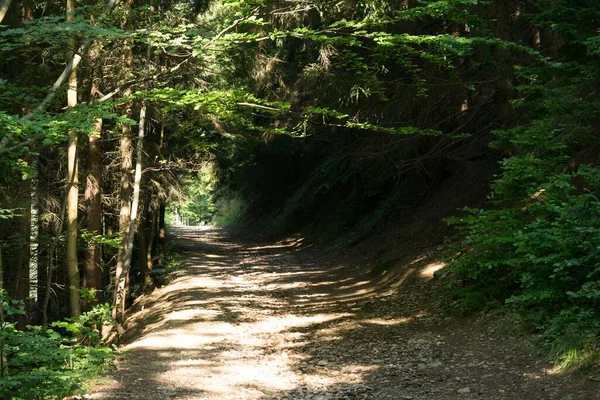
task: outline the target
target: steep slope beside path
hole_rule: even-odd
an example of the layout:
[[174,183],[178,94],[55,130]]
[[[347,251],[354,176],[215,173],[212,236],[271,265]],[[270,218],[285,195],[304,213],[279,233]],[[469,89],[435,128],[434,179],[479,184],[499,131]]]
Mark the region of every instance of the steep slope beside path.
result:
[[365,275],[314,250],[301,248],[301,239],[272,243],[246,243],[224,229],[178,228],[175,233],[185,250],[186,265],[170,284],[148,296],[135,306],[139,310],[130,317],[130,326],[136,338],[125,346],[117,371],[109,383],[95,388],[87,398],[102,399],[362,399],[600,399],[600,393],[594,384],[583,385],[570,377],[547,372],[546,365],[536,362],[525,347],[511,344],[483,323],[465,327],[435,313],[434,288],[422,271],[407,267],[407,274],[398,276],[397,294],[371,284]]

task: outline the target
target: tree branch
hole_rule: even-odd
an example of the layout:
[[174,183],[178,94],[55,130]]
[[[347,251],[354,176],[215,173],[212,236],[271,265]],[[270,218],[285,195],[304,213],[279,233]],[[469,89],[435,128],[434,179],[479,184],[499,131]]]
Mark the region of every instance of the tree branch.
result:
[[[76,69],[85,54],[93,42],[89,40],[82,44],[53,85],[44,99],[33,111],[24,116],[24,119],[31,120],[35,116],[36,112],[43,112],[54,98],[58,90],[65,82],[72,71]],[[103,102],[110,99],[125,89],[137,84],[160,79],[170,75],[178,70],[185,64],[192,60],[195,56],[191,55],[173,67],[168,70],[149,77],[131,80],[123,83],[109,93],[94,101],[95,102]],[[202,49],[206,50],[228,32],[236,27],[245,20],[256,14],[260,7],[256,7],[250,15],[237,19],[233,23],[222,30],[207,43]],[[8,152],[17,150],[36,141],[34,139],[30,139],[21,143],[8,147],[13,139],[12,135],[8,134],[0,141],[0,155]],[[109,0],[107,8],[107,13],[111,13],[121,0]],[[0,0],[2,3],[13,0]]]
[[253,103],[239,102],[238,101],[237,105],[241,106],[245,106],[255,108],[263,109],[273,111],[281,111],[280,109],[272,107],[262,105]]
[[[72,71],[76,70],[83,57],[93,42],[92,40],[87,40],[80,46],[66,66],[61,74],[54,83],[46,96],[38,106],[31,112],[25,115],[23,119],[30,120],[34,118],[36,112],[43,112],[54,98],[58,90],[66,81]],[[25,143],[30,143],[34,141],[33,139],[28,140],[18,145],[7,149],[7,147],[13,139],[11,134],[7,134],[0,142],[0,154],[15,150],[22,146]],[[1,22],[12,0],[0,0],[0,22]],[[109,0],[106,11],[109,15],[120,2],[120,0]]]
[[[149,77],[131,80],[123,83],[109,93],[94,101],[95,102],[103,102],[113,97],[125,89],[136,84],[160,79],[169,75],[182,68],[180,67],[196,57],[193,55],[188,56],[182,61],[168,70]],[[216,36],[212,38],[210,42],[201,48],[204,50],[217,41],[225,34],[236,27],[243,21],[249,18],[250,16],[237,19],[230,25],[219,32]],[[258,8],[254,8],[252,15],[254,15],[258,9]]]

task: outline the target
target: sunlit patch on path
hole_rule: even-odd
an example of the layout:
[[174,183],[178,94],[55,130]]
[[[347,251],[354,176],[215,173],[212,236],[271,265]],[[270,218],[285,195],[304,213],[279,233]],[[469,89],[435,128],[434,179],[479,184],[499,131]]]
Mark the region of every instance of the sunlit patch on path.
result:
[[[202,228],[179,228],[175,233],[185,251],[186,266],[170,284],[140,300],[128,322],[137,338],[124,347],[118,370],[110,382],[96,388],[89,398],[153,399],[415,399],[485,398],[490,399],[554,398],[564,391],[559,382],[549,381],[542,365],[535,367],[527,356],[514,358],[514,352],[494,353],[491,349],[502,351],[504,345],[465,329],[446,334],[444,319],[436,319],[433,300],[423,286],[443,264],[411,264],[397,276],[395,285],[375,285],[368,273],[351,272],[343,265],[324,260],[314,253],[299,251],[301,238],[267,244],[236,242],[228,231]],[[402,293],[405,282],[413,282],[410,291]]]

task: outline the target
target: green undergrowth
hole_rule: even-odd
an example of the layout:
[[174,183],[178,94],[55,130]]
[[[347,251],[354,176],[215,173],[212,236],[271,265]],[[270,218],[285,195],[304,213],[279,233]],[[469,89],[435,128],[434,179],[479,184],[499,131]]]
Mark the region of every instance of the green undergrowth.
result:
[[[549,168],[540,168],[538,163],[538,169],[530,177],[529,188],[520,201],[517,196],[511,196],[510,201],[496,202],[496,207],[484,210],[468,210],[465,216],[449,220],[459,228],[462,237],[449,258],[449,271],[456,275],[449,292],[450,303],[461,312],[468,313],[501,309],[520,315],[520,325],[538,338],[537,343],[547,350],[551,358],[564,368],[579,365],[590,365],[590,360],[597,359],[600,329],[600,202],[597,197],[600,180],[600,168],[581,166],[579,170],[570,174],[552,173]],[[496,195],[504,197],[508,186],[517,184],[513,170],[505,168],[504,174],[494,185]],[[514,157],[509,161],[512,168],[519,160]]]
[[[540,167],[531,178],[531,187],[520,202],[515,196],[508,202],[496,203],[496,207],[484,210],[467,210],[466,216],[449,220],[459,228],[462,237],[449,258],[449,271],[456,275],[449,292],[450,303],[459,311],[469,313],[501,309],[519,315],[520,326],[537,337],[536,342],[547,351],[552,359],[564,368],[580,365],[588,365],[598,358],[598,345],[600,338],[600,203],[597,197],[600,168],[583,167],[571,174],[553,173]],[[505,196],[506,186],[515,184],[512,170],[506,168],[503,176],[494,185],[496,195]],[[511,160],[513,167],[517,161],[514,156]]]
[[[319,243],[340,248],[347,248],[355,246],[375,231],[387,228],[385,220],[397,214],[399,210],[415,204],[420,195],[413,188],[420,189],[421,181],[416,184],[410,180],[394,184],[385,181],[376,183],[370,182],[368,176],[362,176],[360,172],[355,171],[356,166],[349,165],[345,168],[339,166],[330,171],[331,166],[327,163],[314,169],[311,176],[307,177],[275,208],[262,213],[259,222],[260,226],[266,231],[279,234],[294,231],[303,231],[310,235]],[[412,180],[419,180],[413,176]]]
[[185,262],[184,257],[180,249],[174,246],[169,245],[166,252],[165,259],[163,265],[156,268],[151,271],[152,280],[157,287],[165,286],[169,281],[169,275],[181,269]]
[[50,327],[30,326],[24,331],[18,330],[15,323],[11,321],[24,314],[23,303],[11,300],[2,292],[1,297],[3,314],[0,323],[0,355],[2,370],[0,378],[0,398],[14,400],[27,400],[56,399],[79,393],[85,393],[89,384],[102,378],[105,373],[113,368],[112,360],[115,354],[114,348],[104,345],[98,329],[110,320],[110,309],[108,305],[100,305],[78,318],[53,323]]
[[458,240],[448,260],[449,270],[455,277],[449,291],[449,301],[457,310],[467,313],[494,310],[501,310],[518,316],[519,326],[536,337],[536,342],[559,367],[566,369],[578,366],[597,367],[600,342],[600,169],[597,156],[600,120],[600,98],[596,89],[600,84],[600,49],[598,45],[597,22],[600,12],[595,2],[558,0],[549,4],[546,10],[535,17],[538,24],[553,29],[563,42],[554,55],[558,62],[545,66],[532,66],[516,71],[520,95],[512,104],[528,120],[516,126],[496,131],[496,140],[492,145],[507,155],[501,163],[502,172],[493,184],[488,206],[484,209],[466,209],[463,216],[448,220],[458,228]]
[[216,226],[226,227],[229,226],[238,226],[243,223],[248,206],[248,203],[240,196],[232,195],[234,196],[218,199],[216,202],[216,211],[213,221]]

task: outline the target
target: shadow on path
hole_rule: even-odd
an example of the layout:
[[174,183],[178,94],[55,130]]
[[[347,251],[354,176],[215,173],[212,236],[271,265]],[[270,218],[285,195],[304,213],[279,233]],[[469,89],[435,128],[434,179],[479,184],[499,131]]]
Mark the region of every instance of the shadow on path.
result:
[[184,252],[185,268],[175,273],[171,283],[138,301],[128,322],[134,339],[125,346],[117,371],[109,383],[96,388],[89,398],[149,399],[414,399],[599,399],[596,387],[578,385],[570,376],[549,373],[546,365],[537,362],[526,347],[514,345],[485,324],[463,326],[436,313],[435,286],[430,279],[437,263],[426,256],[406,265],[393,280],[376,283],[368,273],[339,262],[336,258],[302,246],[302,238],[296,237],[274,243],[239,240],[234,232],[221,228],[176,228],[173,233]]

